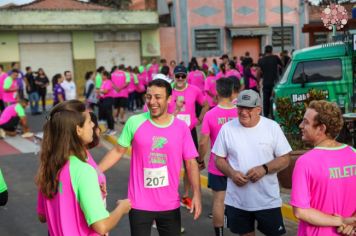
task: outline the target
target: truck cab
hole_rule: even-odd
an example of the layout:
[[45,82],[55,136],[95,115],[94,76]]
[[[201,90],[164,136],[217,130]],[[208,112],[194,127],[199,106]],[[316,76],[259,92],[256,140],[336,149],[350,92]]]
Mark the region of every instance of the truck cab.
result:
[[345,42],[335,42],[311,47],[295,51],[289,64],[280,80],[274,89],[272,107],[274,116],[276,117],[276,109],[275,102],[278,97],[289,97],[293,103],[303,102],[308,96],[308,92],[311,88],[323,91],[328,101],[336,102],[344,112],[353,112],[354,82],[353,76],[354,66],[354,51],[351,43]]

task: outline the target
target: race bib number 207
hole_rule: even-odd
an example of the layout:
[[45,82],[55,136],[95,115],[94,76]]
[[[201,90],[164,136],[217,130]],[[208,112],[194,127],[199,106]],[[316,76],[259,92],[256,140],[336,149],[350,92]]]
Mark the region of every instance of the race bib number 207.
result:
[[162,166],[164,167],[156,168],[144,168],[144,187],[147,188],[157,188],[164,187],[169,185],[168,176],[167,166]]

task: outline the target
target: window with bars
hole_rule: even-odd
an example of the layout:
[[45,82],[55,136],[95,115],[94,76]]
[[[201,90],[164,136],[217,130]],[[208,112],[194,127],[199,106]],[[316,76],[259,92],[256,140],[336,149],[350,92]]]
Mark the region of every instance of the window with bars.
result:
[[[294,45],[294,36],[293,27],[283,27],[284,35],[283,43],[284,41],[284,46],[289,46],[293,47]],[[281,27],[273,27],[272,30],[272,45],[276,47],[278,47],[282,45],[282,32]]]
[[202,51],[216,51],[220,50],[220,41],[221,43],[220,36],[220,29],[196,29],[195,32],[195,49],[197,52]]

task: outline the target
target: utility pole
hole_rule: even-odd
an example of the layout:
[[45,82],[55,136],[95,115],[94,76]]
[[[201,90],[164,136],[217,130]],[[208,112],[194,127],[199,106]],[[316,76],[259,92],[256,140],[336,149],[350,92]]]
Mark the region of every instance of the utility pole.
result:
[[283,0],[280,0],[280,9],[281,25],[281,49],[283,53],[284,50],[284,19],[283,14],[284,16],[283,9]]

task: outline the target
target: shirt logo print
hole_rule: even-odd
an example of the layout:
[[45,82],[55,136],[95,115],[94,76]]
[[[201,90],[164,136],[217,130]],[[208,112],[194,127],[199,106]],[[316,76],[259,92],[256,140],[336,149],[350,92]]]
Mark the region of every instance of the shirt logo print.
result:
[[152,138],[153,142],[152,147],[151,149],[153,150],[158,149],[162,149],[167,142],[168,144],[168,140],[164,137],[155,136]]

